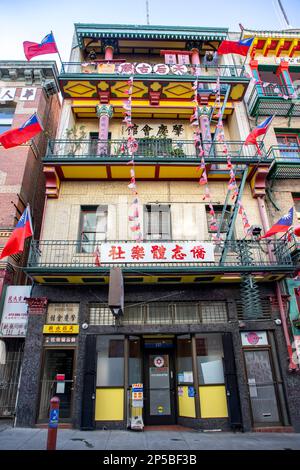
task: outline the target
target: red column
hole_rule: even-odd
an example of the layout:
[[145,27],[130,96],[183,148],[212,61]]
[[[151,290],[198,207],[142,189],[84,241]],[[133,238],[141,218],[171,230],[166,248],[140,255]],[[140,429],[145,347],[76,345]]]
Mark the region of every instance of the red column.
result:
[[113,60],[113,56],[114,48],[111,46],[106,46],[105,49],[105,60],[109,60],[107,61]]

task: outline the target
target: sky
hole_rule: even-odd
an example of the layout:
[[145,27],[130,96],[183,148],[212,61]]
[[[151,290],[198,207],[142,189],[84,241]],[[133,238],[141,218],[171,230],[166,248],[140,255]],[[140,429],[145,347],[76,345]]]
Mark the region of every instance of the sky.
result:
[[[0,16],[1,20],[0,37],[0,60],[25,60],[22,44],[23,41],[41,42],[44,36],[52,30],[63,61],[68,61],[73,32],[73,23],[146,24],[146,0],[0,0]],[[232,31],[240,31],[239,22],[247,29],[270,30],[281,29],[281,25],[273,5],[274,0],[149,0],[150,18],[150,24],[156,25],[228,27]],[[290,23],[294,28],[300,28],[300,0],[281,0],[285,9]],[[40,56],[40,60],[56,60],[56,56]]]

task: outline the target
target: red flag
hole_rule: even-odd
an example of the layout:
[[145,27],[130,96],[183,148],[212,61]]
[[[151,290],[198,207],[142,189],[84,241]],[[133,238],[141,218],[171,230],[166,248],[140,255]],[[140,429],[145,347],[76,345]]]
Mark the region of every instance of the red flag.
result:
[[44,37],[40,44],[38,43],[31,42],[27,41],[23,42],[24,53],[28,61],[35,56],[47,54],[57,53],[58,51],[53,35],[52,31],[51,33]]
[[244,39],[239,41],[235,41],[223,40],[220,45],[217,51],[218,55],[229,54],[238,54],[246,57],[254,39],[254,37],[250,38]]
[[97,245],[95,252],[94,251],[95,258],[94,262],[95,266],[100,267],[100,254],[98,246]]
[[19,128],[9,130],[0,135],[0,142],[5,149],[9,148],[21,145],[21,144],[25,143],[32,138],[41,131],[44,130],[43,129],[38,120],[36,115],[34,114]]
[[28,205],[23,213],[11,235],[4,247],[1,254],[0,259],[11,255],[16,254],[23,252],[24,248],[25,239],[33,235],[30,210]]

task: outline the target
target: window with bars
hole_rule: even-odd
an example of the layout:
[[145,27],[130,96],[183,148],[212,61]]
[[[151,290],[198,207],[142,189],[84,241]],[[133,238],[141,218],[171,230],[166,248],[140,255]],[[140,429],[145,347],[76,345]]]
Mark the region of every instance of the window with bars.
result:
[[[207,222],[209,236],[211,237],[211,234],[216,233],[218,232],[218,228],[221,221],[223,206],[219,205],[214,205],[213,207],[215,214],[215,218],[217,221],[217,228],[215,229],[211,227],[213,217],[210,213],[210,209],[209,206],[206,206]],[[223,221],[220,228],[220,233],[225,233],[229,230],[229,226],[231,215],[231,207],[227,205],[224,215]]]
[[145,238],[149,240],[171,240],[171,218],[170,205],[154,204],[151,204],[144,206],[144,220],[145,234]]
[[107,230],[107,214],[108,216],[107,206],[81,206],[80,229],[80,251],[83,253],[92,253],[94,252],[98,242],[106,240]]
[[[125,305],[124,314],[120,319],[121,325],[150,325],[197,324],[226,323],[228,318],[226,302],[221,301],[211,302],[206,300],[201,302],[180,302],[174,303],[160,302],[156,302],[145,304]],[[115,325],[115,318],[106,304],[94,303],[89,304],[90,325]]]

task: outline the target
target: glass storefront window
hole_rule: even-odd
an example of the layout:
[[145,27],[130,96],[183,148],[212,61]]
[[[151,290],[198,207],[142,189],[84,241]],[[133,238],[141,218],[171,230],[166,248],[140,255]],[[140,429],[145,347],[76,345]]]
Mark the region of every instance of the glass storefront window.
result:
[[97,387],[122,387],[124,384],[124,337],[115,335],[116,336],[98,336],[97,341]]
[[177,380],[178,384],[193,383],[193,378],[192,355],[191,340],[190,335],[186,335],[178,337],[177,342]]
[[216,384],[222,384],[226,381],[224,379],[223,356],[224,358],[223,351],[222,338],[221,334],[197,334],[196,337],[197,362],[198,368],[198,375],[199,385]]
[[142,383],[142,363],[141,352],[140,339],[136,337],[130,337],[129,340],[129,386],[135,383]]

